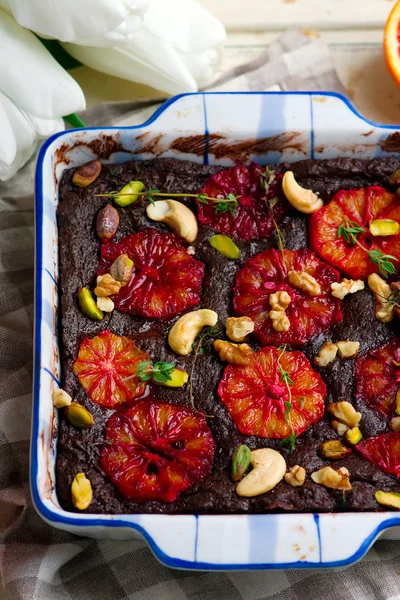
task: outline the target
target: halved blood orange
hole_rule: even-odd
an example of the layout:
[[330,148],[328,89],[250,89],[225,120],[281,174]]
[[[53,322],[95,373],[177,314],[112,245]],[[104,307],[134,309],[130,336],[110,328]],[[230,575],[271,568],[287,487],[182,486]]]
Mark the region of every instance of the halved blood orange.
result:
[[[218,232],[244,240],[256,239],[268,237],[274,227],[274,221],[279,222],[288,210],[288,205],[282,190],[282,175],[276,173],[273,180],[269,185],[267,193],[263,184],[263,176],[266,172],[265,167],[252,163],[248,165],[238,166],[223,171],[211,177],[200,193],[214,198],[227,199],[228,195],[239,196],[237,207],[233,215],[230,211],[220,212],[218,205],[210,201],[206,204],[198,202],[198,217],[200,222]],[[268,201],[275,200],[272,210],[268,205]]]
[[[288,408],[287,402],[292,404],[289,414],[294,433],[299,435],[324,416],[324,401],[326,394],[326,387],[320,375],[313,370],[309,361],[300,351],[287,352],[270,346],[252,354],[249,365],[244,367],[229,365],[225,370],[218,388],[219,397],[230,413],[240,433],[268,438],[284,438],[293,433],[284,410]],[[288,376],[292,382],[286,385],[282,376],[283,371],[287,372]]]
[[130,281],[113,298],[115,305],[120,311],[143,317],[160,319],[175,316],[199,303],[204,272],[204,264],[193,258],[177,240],[175,236],[169,233],[162,233],[153,228],[149,228],[129,236],[116,243],[107,243],[102,245],[101,252],[102,259],[100,264],[99,275],[108,272],[112,263],[122,254],[127,254],[134,263],[134,270]]
[[[288,343],[292,345],[304,344],[314,335],[323,331],[342,319],[340,301],[331,295],[331,283],[339,281],[339,275],[332,267],[321,261],[309,249],[280,251],[275,249],[270,249],[249,259],[237,273],[233,303],[235,315],[251,317],[255,323],[255,333],[263,345]],[[285,311],[290,323],[289,331],[284,332],[275,331],[269,312],[271,308],[269,300],[271,294],[279,291],[285,291],[291,296],[291,302]],[[288,271],[305,271],[316,279],[322,291],[318,296],[312,296],[289,283]]]
[[357,385],[356,393],[356,397],[363,400],[370,406],[385,417],[388,418],[392,416],[396,407],[396,398],[398,390],[400,390],[400,370],[399,366],[400,356],[400,341],[394,340],[384,345],[374,349],[357,358],[355,366],[355,377]]
[[384,33],[384,52],[387,65],[393,77],[398,84],[400,84],[400,0],[394,6],[387,20]]
[[106,442],[101,451],[100,464],[122,496],[140,503],[153,500],[168,502],[173,502],[180,493],[204,479],[211,472],[215,448],[214,440],[205,418],[186,406],[172,405],[147,399],[136,402],[134,407],[123,413],[117,413],[111,417],[106,426]]
[[400,478],[400,433],[391,432],[363,440],[354,447],[364,458],[385,472]]
[[80,345],[78,357],[73,366],[73,370],[92,401],[100,405],[110,408],[116,407],[143,394],[146,388],[146,382],[140,380],[136,375],[138,363],[149,360],[149,355],[137,347],[134,341],[124,336],[120,336],[106,330],[92,338],[84,338]]
[[[362,249],[359,245],[346,242],[344,238],[339,236],[338,228],[347,222],[355,223],[365,229],[365,233],[357,233],[356,238],[368,251],[375,250],[391,255],[400,261],[400,234],[389,236],[372,236],[368,229],[370,222],[379,219],[388,219],[400,222],[400,198],[379,186],[371,186],[355,190],[341,190],[334,197],[330,203],[311,216],[309,223],[309,230],[310,246],[322,258],[345,274],[355,279],[366,279],[370,273],[379,273],[379,266],[372,262],[367,252]],[[395,269],[399,267],[400,263],[394,262]]]

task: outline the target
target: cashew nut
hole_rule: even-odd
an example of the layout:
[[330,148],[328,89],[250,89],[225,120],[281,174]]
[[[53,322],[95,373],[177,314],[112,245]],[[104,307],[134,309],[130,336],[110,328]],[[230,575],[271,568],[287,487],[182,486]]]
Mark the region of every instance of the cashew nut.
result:
[[179,318],[170,330],[168,337],[168,342],[173,351],[181,355],[188,355],[191,351],[195,339],[204,326],[215,326],[218,320],[218,316],[216,312],[208,309],[202,309],[185,314]]
[[251,464],[253,468],[236,487],[236,492],[239,496],[246,497],[253,497],[267,492],[274,488],[283,478],[286,472],[286,462],[280,453],[275,450],[268,448],[251,451]]
[[272,321],[272,324],[275,331],[282,332],[288,331],[290,327],[290,322],[285,312],[286,308],[291,303],[291,298],[289,294],[285,291],[278,291],[278,292],[271,294],[269,298],[269,302],[273,310],[269,311],[269,316]]
[[303,213],[310,214],[315,213],[323,207],[323,201],[311,190],[303,188],[296,182],[293,171],[286,171],[283,177],[282,184],[283,191],[287,199],[294,208]]
[[155,221],[165,223],[177,234],[187,242],[191,243],[196,240],[198,232],[198,227],[196,217],[190,209],[182,203],[174,200],[165,200],[157,201],[153,204],[148,204],[146,211],[148,218]]
[[292,271],[294,270],[288,272],[288,278],[290,283],[295,287],[307,293],[311,296],[318,296],[321,292],[321,288],[319,284],[315,278],[311,275],[305,271]]
[[378,320],[384,323],[390,322],[394,317],[394,305],[389,302],[388,299],[393,292],[390,286],[377,274],[374,273],[368,276],[368,284],[374,295],[377,305],[375,315]]

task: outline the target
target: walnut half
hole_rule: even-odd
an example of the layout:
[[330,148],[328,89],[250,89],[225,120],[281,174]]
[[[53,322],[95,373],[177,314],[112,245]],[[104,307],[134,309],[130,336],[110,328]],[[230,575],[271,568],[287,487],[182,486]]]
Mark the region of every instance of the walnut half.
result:
[[311,479],[316,483],[332,489],[334,489],[346,491],[350,491],[352,488],[349,478],[349,471],[343,467],[335,471],[332,467],[328,466],[322,468],[315,472],[311,474]]
[[273,327],[275,331],[282,332],[288,331],[290,327],[290,321],[286,315],[285,311],[287,307],[291,302],[291,298],[289,294],[285,291],[278,291],[278,292],[271,294],[269,298],[269,302],[273,310],[269,311],[269,316],[272,321]]

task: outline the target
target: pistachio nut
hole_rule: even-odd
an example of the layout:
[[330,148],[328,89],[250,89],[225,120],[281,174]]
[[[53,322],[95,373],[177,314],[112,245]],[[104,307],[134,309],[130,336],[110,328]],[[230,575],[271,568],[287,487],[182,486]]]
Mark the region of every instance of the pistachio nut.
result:
[[93,497],[91,482],[82,471],[75,476],[71,486],[71,490],[72,502],[75,508],[79,510],[84,510],[89,507]]
[[211,246],[224,256],[230,259],[235,259],[239,258],[240,254],[240,250],[234,242],[229,236],[223,235],[214,235],[210,237],[209,242]]
[[107,204],[104,208],[100,210],[97,216],[96,223],[96,231],[99,238],[102,242],[106,242],[112,239],[115,235],[119,225],[119,213],[111,204]]
[[84,315],[94,320],[103,320],[103,315],[102,311],[98,308],[94,299],[89,289],[87,288],[82,288],[77,295],[79,305],[81,310]]
[[239,481],[247,471],[250,465],[251,461],[251,451],[248,446],[243,444],[237,447],[234,453],[232,458],[231,469],[231,476],[233,481]]
[[346,446],[339,440],[330,440],[325,442],[320,446],[319,450],[319,454],[324,458],[332,460],[339,460],[344,458],[352,454],[352,450]]
[[375,493],[375,499],[379,504],[395,508],[400,509],[400,493],[394,492],[386,492],[379,490]]
[[125,286],[130,280],[132,275],[134,264],[127,254],[121,254],[112,264],[110,268],[110,275],[117,281],[121,283],[121,286]]
[[360,429],[357,426],[350,429],[349,429],[344,433],[343,438],[350,444],[355,445],[359,443],[363,437]]
[[53,399],[53,405],[57,408],[63,408],[70,405],[72,403],[72,399],[70,395],[64,390],[60,388],[53,392],[52,401]]
[[71,402],[71,404],[67,406],[64,411],[66,417],[71,424],[75,427],[79,429],[86,429],[92,427],[94,424],[94,420],[90,412],[84,407],[80,404],[76,402]]
[[173,388],[183,387],[188,381],[188,374],[186,371],[176,368],[174,368],[170,375],[171,379],[164,382],[156,382],[160,385]]
[[113,199],[118,206],[125,207],[137,201],[144,187],[143,183],[139,181],[131,181],[122,188]]
[[102,167],[101,163],[97,160],[93,160],[77,168],[74,173],[72,178],[72,182],[79,187],[87,187],[97,179],[101,173]]
[[389,183],[393,186],[399,186],[400,184],[400,169],[396,169],[390,176],[389,179]]
[[370,233],[374,236],[390,236],[398,234],[400,227],[399,223],[397,221],[390,219],[378,219],[372,221],[369,226]]

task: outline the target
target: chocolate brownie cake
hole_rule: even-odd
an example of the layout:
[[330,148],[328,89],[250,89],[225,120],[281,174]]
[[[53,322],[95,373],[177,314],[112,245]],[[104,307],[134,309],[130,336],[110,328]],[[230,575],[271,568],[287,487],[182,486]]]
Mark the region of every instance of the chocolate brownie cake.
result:
[[[60,317],[63,399],[58,393],[59,421],[57,468],[57,493],[62,508],[97,513],[241,513],[386,510],[396,505],[396,496],[381,493],[400,491],[400,401],[397,395],[400,368],[397,271],[400,264],[400,198],[395,195],[400,159],[362,160],[344,158],[265,166],[251,165],[226,168],[164,158],[101,166],[96,162],[64,173],[59,190]],[[258,468],[267,481],[261,487],[250,477]],[[201,309],[194,321],[180,319]],[[273,453],[253,452],[270,448]]]

